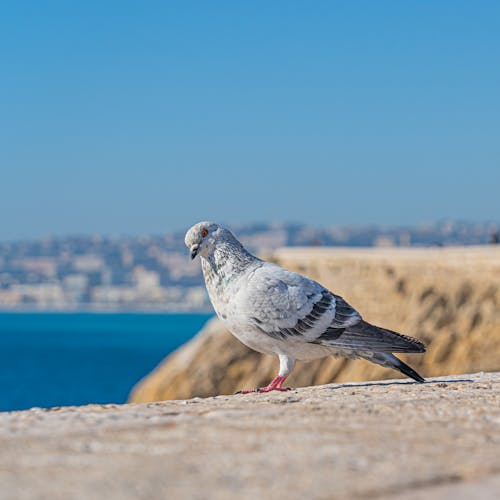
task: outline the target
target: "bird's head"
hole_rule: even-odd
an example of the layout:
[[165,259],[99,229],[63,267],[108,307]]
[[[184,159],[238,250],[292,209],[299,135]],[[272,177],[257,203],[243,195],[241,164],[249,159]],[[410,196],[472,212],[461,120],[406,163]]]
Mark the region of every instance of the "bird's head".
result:
[[224,234],[229,232],[214,222],[206,222],[200,222],[192,226],[187,232],[185,236],[185,243],[190,252],[191,259],[194,259],[198,255],[206,257],[212,253],[220,239],[224,238]]

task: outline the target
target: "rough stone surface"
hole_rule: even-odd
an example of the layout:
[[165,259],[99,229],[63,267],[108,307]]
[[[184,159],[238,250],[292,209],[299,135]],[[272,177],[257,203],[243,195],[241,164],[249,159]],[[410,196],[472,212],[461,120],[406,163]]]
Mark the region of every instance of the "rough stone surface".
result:
[[[500,246],[485,247],[357,249],[335,248],[284,248],[269,257],[283,266],[312,277],[342,296],[358,309],[367,321],[420,338],[426,342],[429,351],[424,355],[401,356],[424,376],[500,370]],[[277,372],[278,364],[274,357],[261,355],[243,346],[217,321],[212,321],[197,337],[169,357],[134,389],[130,400],[138,402],[232,393],[239,389],[266,385]],[[293,387],[338,382],[376,380],[397,377],[398,373],[361,360],[346,360],[329,357],[307,364],[298,364],[288,383]]]
[[0,414],[0,499],[103,499],[110,500],[179,498],[202,499],[267,498],[310,499],[355,498],[442,499],[497,498],[500,484],[500,372],[439,378],[423,385],[402,381],[320,386],[298,389],[284,393],[238,395],[155,403],[38,409]]

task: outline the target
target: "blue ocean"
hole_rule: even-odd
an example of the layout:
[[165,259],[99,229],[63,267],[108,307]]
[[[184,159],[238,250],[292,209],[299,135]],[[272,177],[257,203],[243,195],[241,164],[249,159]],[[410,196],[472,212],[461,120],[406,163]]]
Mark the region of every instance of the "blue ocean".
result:
[[134,385],[158,365],[163,358],[196,334],[209,318],[210,314],[102,314],[0,313],[0,411],[18,410],[33,407],[46,407],[95,403],[124,403]]

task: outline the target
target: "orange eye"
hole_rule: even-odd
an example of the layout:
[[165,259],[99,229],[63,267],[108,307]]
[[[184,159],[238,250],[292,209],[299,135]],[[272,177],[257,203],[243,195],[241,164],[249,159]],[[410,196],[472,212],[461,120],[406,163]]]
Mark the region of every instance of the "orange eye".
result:
[[207,236],[208,235],[208,231],[206,229],[202,229],[204,230],[201,230],[201,235],[203,238]]

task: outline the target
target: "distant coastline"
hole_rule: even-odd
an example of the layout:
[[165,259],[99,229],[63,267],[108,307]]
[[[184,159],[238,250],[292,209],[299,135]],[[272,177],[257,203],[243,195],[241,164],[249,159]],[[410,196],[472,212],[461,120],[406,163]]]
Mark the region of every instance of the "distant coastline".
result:
[[214,313],[213,309],[210,308],[197,310],[177,310],[173,309],[169,310],[155,309],[94,309],[90,308],[72,309],[43,309],[21,308],[9,309],[0,307],[0,315],[14,315],[19,314],[34,315],[38,314],[43,315],[56,314],[66,315],[77,314],[100,315],[112,315],[116,314],[131,315],[166,315],[204,315]]
[[[13,312],[61,312],[118,313],[122,312],[175,313],[198,313],[211,311],[198,263],[189,259],[183,241],[183,232],[159,236],[135,237],[116,239],[99,236],[75,236],[0,243],[0,311]],[[289,247],[338,247],[361,248],[441,247],[463,245],[484,245],[500,241],[500,225],[495,223],[440,222],[440,223],[407,227],[380,228],[375,226],[355,227],[336,226],[319,228],[298,224],[251,224],[232,228],[242,242],[256,254],[267,255],[278,248]]]
[[166,315],[193,314],[207,314],[214,313],[213,309],[209,304],[206,308],[194,309],[144,307],[134,308],[110,308],[88,307],[62,308],[41,308],[25,307],[21,306],[13,308],[3,307],[0,304],[0,314],[138,314]]

